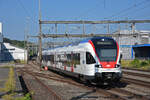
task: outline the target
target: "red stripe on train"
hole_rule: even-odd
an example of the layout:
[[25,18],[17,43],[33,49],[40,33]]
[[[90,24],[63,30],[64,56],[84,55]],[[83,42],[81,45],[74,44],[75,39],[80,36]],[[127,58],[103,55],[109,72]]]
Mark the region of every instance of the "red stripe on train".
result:
[[74,67],[72,66],[71,68],[71,72],[74,72]]
[[101,65],[100,60],[96,52],[95,47],[92,41],[90,39],[89,42],[92,46],[93,49],[95,53],[97,58],[98,58],[99,63],[100,63]]
[[66,66],[64,66],[64,70],[66,70]]
[[101,64],[103,68],[115,68],[116,63],[117,64],[119,53],[119,46],[117,42],[116,41],[117,47],[117,57],[116,61],[108,62],[101,62],[99,57],[98,56],[96,52],[95,47],[92,41],[90,39],[89,42],[92,46],[93,49],[95,53],[97,58],[98,58],[99,63]]

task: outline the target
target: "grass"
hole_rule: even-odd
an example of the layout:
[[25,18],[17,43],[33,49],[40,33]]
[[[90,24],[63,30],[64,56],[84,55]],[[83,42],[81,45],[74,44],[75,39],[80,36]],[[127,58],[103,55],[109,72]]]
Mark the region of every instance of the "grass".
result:
[[16,64],[17,63],[22,64],[26,64],[27,61],[17,59],[15,60],[10,62],[10,64]]
[[15,99],[16,100],[31,100],[31,96],[30,93],[27,93],[24,97],[20,97]]
[[18,93],[15,93],[16,86],[15,75],[14,77],[15,73],[14,75],[14,70],[13,66],[5,66],[3,67],[8,67],[9,69],[9,73],[7,81],[5,83],[5,87],[4,88],[0,88],[1,93],[2,92],[3,92],[7,93],[3,96],[2,95],[2,99],[7,100],[31,100],[31,96],[30,93],[28,93],[23,97],[14,98],[14,96]]
[[10,65],[6,66],[0,66],[0,68],[9,68],[14,66],[8,66]]
[[8,91],[9,92],[13,92],[15,89],[15,85],[16,83],[14,77],[14,71],[13,67],[10,67],[9,78],[6,82],[5,85],[5,92]]
[[136,59],[132,60],[123,60],[121,61],[121,65],[124,67],[135,68],[145,70],[150,70],[150,60],[141,60]]
[[9,72],[8,78],[6,82],[5,83],[5,87],[4,88],[0,88],[0,91],[5,92],[13,92],[14,89],[15,91],[15,85],[14,72],[13,66],[4,66],[4,68],[9,68],[10,71]]

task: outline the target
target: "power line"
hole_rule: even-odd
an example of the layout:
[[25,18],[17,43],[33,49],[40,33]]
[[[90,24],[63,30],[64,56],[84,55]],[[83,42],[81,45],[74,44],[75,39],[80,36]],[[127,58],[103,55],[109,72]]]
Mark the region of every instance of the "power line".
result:
[[134,8],[136,8],[136,7],[141,5],[148,1],[149,3],[150,0],[145,0],[143,1],[138,3],[131,6],[120,11],[108,17],[107,19],[110,18],[112,18],[123,13],[128,11]]
[[23,8],[25,12],[29,17],[30,15],[28,11],[25,7],[21,1],[22,0],[17,0],[22,8]]
[[[140,9],[136,9],[132,11],[129,11],[131,12],[129,13],[134,12],[134,16],[135,14],[136,13],[140,11],[145,9],[146,8],[150,7],[149,2],[148,5],[147,5],[143,7],[138,8]],[[129,17],[131,15],[128,15],[122,14]]]
[[87,14],[91,12],[93,10],[95,10],[95,8],[99,7],[100,4],[104,4],[104,9],[105,7],[106,3],[105,5],[105,0],[103,2],[99,4],[100,3],[96,4],[93,8],[90,8],[85,11],[77,17],[74,19],[76,20],[80,18],[85,16],[85,14]]
[[28,17],[29,16],[30,17],[33,23],[37,23],[32,17],[31,15],[33,14],[29,13],[29,12],[23,4],[21,0],[17,0],[20,5],[24,10]]

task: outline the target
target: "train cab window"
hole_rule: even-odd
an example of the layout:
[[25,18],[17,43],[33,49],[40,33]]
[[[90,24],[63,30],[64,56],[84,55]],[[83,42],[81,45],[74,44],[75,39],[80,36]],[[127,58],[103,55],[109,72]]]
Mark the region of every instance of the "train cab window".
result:
[[72,58],[74,59],[72,59],[74,64],[77,65],[81,64],[80,63],[80,53],[75,53],[71,56],[74,56]]
[[45,60],[45,55],[42,55],[42,60],[46,61]]
[[47,55],[43,55],[42,58],[43,61],[47,61]]
[[47,55],[47,60],[50,61],[51,57],[50,55]]
[[53,62],[54,62],[54,55],[50,55],[50,61]]
[[96,63],[96,62],[92,55],[90,54],[92,53],[86,52],[86,64],[92,64]]

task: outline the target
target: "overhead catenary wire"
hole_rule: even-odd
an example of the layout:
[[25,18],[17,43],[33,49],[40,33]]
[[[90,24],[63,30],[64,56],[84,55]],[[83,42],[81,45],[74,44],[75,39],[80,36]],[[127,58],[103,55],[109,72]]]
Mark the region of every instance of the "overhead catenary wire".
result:
[[[100,4],[102,4],[100,5],[104,4],[104,9],[106,5],[105,2],[105,0],[103,1],[101,2],[103,3],[99,3],[94,6],[93,8],[89,8],[85,11],[80,14],[79,16],[74,18],[74,20],[76,20],[80,18],[81,20],[81,17],[84,17],[93,10],[95,10],[95,8],[99,7]],[[85,14],[86,14],[86,15],[85,16]]]
[[[149,3],[150,3],[150,1],[148,4],[147,2],[147,5],[143,7],[137,8],[139,9],[132,10],[127,13],[123,14],[125,16],[129,17],[131,15],[128,13],[134,12],[134,17],[136,12],[137,13],[138,13],[143,10],[150,7]],[[143,14],[142,15],[143,17]],[[137,15],[136,16],[137,18]],[[132,17],[133,17],[133,16],[132,15]]]
[[150,0],[144,0],[142,1],[137,3],[131,6],[120,11],[107,17],[107,19],[109,19],[119,15],[126,12],[130,11],[130,10],[139,6],[140,6],[148,1],[149,3]]
[[29,12],[23,4],[21,0],[17,0],[19,5],[23,8],[25,13],[26,13],[28,17],[30,17],[32,22],[37,24],[37,20],[36,22],[31,15],[33,14],[29,13]]

